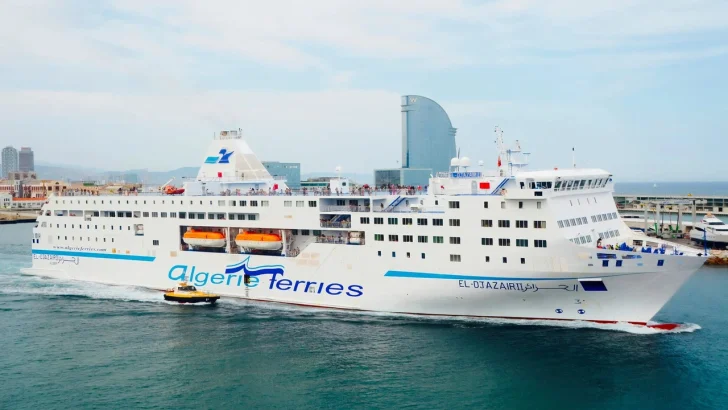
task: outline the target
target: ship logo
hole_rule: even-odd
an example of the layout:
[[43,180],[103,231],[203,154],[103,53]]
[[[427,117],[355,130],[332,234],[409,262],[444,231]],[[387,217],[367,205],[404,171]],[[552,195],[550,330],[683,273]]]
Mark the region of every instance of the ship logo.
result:
[[284,271],[284,265],[264,265],[255,267],[249,266],[250,256],[249,256],[240,262],[235,264],[227,265],[225,270],[225,274],[234,274],[243,271],[244,275],[250,276],[273,275],[283,275]]
[[205,164],[230,164],[230,157],[235,151],[227,152],[226,148],[222,148],[219,152],[219,156],[210,156],[205,159]]

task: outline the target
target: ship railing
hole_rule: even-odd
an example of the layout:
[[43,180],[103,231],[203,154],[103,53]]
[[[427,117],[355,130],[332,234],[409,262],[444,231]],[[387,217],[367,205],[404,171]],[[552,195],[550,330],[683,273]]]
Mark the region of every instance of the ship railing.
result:
[[321,221],[321,227],[324,228],[351,228],[351,223],[342,221],[343,222],[331,222]]
[[133,191],[129,190],[117,191],[104,191],[103,189],[98,191],[82,191],[68,190],[60,192],[55,192],[51,195],[58,197],[72,197],[81,196],[85,197],[94,196],[168,196],[172,197],[179,196],[195,197],[202,196],[306,196],[317,197],[321,196],[362,197],[409,196],[427,195],[427,190],[409,189],[354,189],[347,193],[333,191],[326,189],[301,189],[295,190],[291,189],[283,190],[262,190],[252,191],[230,190],[215,192],[210,191],[193,194],[189,193],[177,194],[167,194],[162,191]]
[[371,208],[370,206],[365,206],[352,205],[348,206],[321,206],[321,211],[324,212],[370,212]]
[[316,238],[316,243],[340,244],[347,244],[349,240],[345,237],[325,236],[319,236],[317,237]]

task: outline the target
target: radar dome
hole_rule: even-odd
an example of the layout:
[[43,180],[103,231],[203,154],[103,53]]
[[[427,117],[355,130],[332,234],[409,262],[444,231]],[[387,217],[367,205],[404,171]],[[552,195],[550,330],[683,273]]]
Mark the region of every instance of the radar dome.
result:
[[460,161],[461,166],[466,167],[472,166],[471,165],[471,161],[469,157],[463,157]]
[[451,167],[457,167],[461,166],[461,160],[458,158],[456,157],[451,159],[450,164]]

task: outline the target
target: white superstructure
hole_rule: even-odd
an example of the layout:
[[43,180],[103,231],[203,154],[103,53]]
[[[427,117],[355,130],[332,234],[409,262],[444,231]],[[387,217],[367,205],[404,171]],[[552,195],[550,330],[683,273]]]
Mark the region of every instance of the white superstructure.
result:
[[465,158],[454,161],[451,172],[434,175],[426,192],[416,189],[352,187],[346,179],[332,179],[329,190],[292,192],[283,180],[273,179],[236,130],[216,135],[195,181],[186,182],[182,195],[148,194],[101,196],[51,196],[39,217],[32,244],[33,266],[26,273],[62,278],[165,289],[183,280],[225,296],[325,307],[420,314],[520,318],[570,319],[647,323],[706,259],[695,250],[634,234],[619,217],[612,196],[612,175],[601,169],[525,171],[519,148],[508,150],[499,136],[499,168],[490,172],[471,166]]

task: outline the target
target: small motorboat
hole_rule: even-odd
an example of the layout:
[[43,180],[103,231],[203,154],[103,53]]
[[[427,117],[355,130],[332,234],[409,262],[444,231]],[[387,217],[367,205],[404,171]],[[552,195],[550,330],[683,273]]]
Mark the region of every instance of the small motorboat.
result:
[[206,303],[213,304],[221,297],[218,295],[201,291],[194,286],[190,285],[186,282],[180,282],[176,288],[167,289],[164,294],[164,298],[166,301],[170,301],[182,303]]
[[183,240],[186,245],[215,248],[222,248],[226,246],[226,240],[224,235],[220,232],[199,231],[194,229],[192,229],[184,233]]
[[244,232],[237,235],[234,242],[241,248],[260,250],[278,250],[282,248],[283,244],[281,236],[276,234],[271,234],[248,232]]

